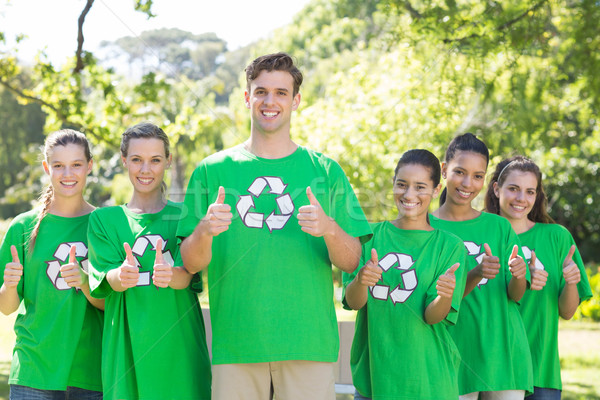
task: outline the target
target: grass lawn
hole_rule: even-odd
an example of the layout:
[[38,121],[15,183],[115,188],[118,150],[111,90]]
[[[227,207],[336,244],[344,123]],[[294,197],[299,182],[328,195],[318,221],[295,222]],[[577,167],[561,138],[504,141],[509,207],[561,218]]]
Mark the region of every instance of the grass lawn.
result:
[[[563,400],[600,400],[600,323],[562,321],[560,327],[560,334],[559,341],[564,389],[563,394]],[[7,316],[0,315],[0,400],[8,400],[8,387],[7,383],[11,356],[15,338],[12,328],[14,323],[15,315]],[[337,400],[350,400],[353,396],[339,394]],[[339,319],[348,319],[351,315],[341,315]]]
[[562,371],[563,387],[563,399],[571,400],[596,399],[600,400],[600,323],[592,323],[561,321],[559,337],[559,347]]

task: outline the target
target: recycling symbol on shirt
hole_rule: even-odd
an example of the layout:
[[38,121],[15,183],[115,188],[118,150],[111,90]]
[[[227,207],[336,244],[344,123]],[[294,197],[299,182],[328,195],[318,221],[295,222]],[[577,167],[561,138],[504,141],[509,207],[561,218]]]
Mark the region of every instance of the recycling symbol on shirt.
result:
[[[524,254],[526,260],[528,264],[529,264],[531,257],[532,250],[526,246],[522,246],[522,250]],[[538,257],[537,259],[536,257],[535,269],[538,270],[545,270],[545,267]]]
[[[164,261],[173,267],[174,261],[170,251],[164,251],[167,245],[168,240],[157,234],[152,234],[150,235],[144,235],[137,237],[131,249],[135,257],[135,263],[138,268],[142,268],[138,258],[142,258],[150,246],[150,250],[156,252],[157,239],[163,239],[163,244],[162,248]],[[136,286],[149,286],[151,282],[152,271],[144,271],[139,273],[139,277]]]
[[[257,177],[247,189],[248,195],[240,195],[237,203],[236,208],[245,226],[252,228],[262,229],[265,223],[270,231],[279,230],[283,228],[291,217],[295,209],[294,204],[290,195],[284,191],[288,185],[283,182],[280,177],[264,176],[262,177]],[[264,213],[250,212],[255,206],[253,197],[257,199],[268,185],[269,189],[268,194],[277,194],[276,201],[280,213],[276,214],[274,209],[266,218]]]
[[[470,241],[465,241],[464,244],[469,256],[473,256],[478,264],[480,264],[483,258],[485,251],[482,245],[478,245],[474,242]],[[483,277],[477,285],[478,288],[488,283],[488,279]]]
[[76,247],[76,257],[83,258],[80,262],[81,267],[87,274],[88,270],[88,261],[87,259],[88,249],[85,243],[81,242],[69,242],[67,243],[61,243],[57,248],[53,255],[55,259],[51,261],[47,261],[47,268],[46,273],[51,282],[57,290],[67,290],[71,288],[61,276],[60,278],[60,271],[61,265],[67,263],[70,254],[70,250],[73,245]]
[[403,303],[409,298],[417,286],[418,282],[415,269],[409,269],[415,264],[412,256],[400,253],[388,253],[380,260],[378,265],[386,272],[393,267],[403,272],[401,274],[402,282],[390,291],[390,286],[379,284],[368,288],[373,298],[385,301],[390,298],[394,304]]

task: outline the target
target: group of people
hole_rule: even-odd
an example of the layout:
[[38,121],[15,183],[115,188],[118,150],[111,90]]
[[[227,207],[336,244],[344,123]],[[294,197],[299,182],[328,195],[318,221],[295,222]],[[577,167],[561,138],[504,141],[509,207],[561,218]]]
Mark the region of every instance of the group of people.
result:
[[[302,75],[287,53],[259,56],[246,69],[245,103],[251,115],[251,135],[246,142],[203,159],[191,176],[183,204],[167,201],[164,174],[172,162],[167,134],[153,123],[140,123],[123,132],[120,153],[134,191],[128,204],[96,209],[84,199],[85,180],[93,168],[90,147],[83,133],[65,129],[51,134],[45,142],[43,168],[51,180],[37,208],[14,218],[0,247],[0,311],[6,314],[19,310],[15,324],[16,339],[9,381],[11,399],[281,399],[335,399],[334,368],[339,348],[333,293],[332,264],[344,272],[343,306],[358,310],[351,360],[355,399],[486,399],[561,398],[557,340],[559,316],[570,319],[581,301],[591,296],[583,263],[569,232],[548,217],[540,170],[530,159],[518,156],[500,162],[488,187],[484,213],[471,207],[484,185],[489,158],[487,146],[470,133],[452,139],[442,163],[427,149],[405,151],[395,169],[392,186],[398,216],[394,220],[369,224],[341,167],[330,158],[291,141],[291,113],[299,107]],[[213,340],[210,361],[197,293],[203,289],[200,272],[207,270]],[[442,178],[446,181],[438,209],[429,214],[431,202],[440,194]]]

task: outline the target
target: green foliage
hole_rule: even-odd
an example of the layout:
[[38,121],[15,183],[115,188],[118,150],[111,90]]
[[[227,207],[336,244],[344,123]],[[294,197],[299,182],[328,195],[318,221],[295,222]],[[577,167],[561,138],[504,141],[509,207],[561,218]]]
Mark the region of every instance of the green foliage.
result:
[[155,16],[152,12],[153,0],[135,0],[134,2],[134,6],[135,10],[147,14],[148,18],[154,17]]
[[45,116],[38,105],[32,104],[25,105],[19,104],[14,95],[7,90],[0,88],[0,132],[0,148],[4,149],[3,155],[0,159],[0,169],[3,173],[0,177],[0,218],[7,218],[29,209],[31,201],[35,198],[36,194],[31,192],[31,187],[25,187],[23,179],[28,177],[22,173],[29,166],[26,159],[32,151],[38,152],[37,146],[43,140],[42,129],[44,124]]
[[600,5],[588,0],[568,3],[545,0],[538,1],[480,2],[472,0],[414,1],[387,0],[364,2],[349,0],[314,0],[298,15],[292,24],[277,31],[271,40],[258,44],[255,53],[285,50],[297,58],[305,75],[302,104],[293,122],[293,136],[302,143],[326,153],[339,161],[351,180],[369,217],[374,220],[392,217],[395,211],[390,195],[392,170],[401,153],[410,148],[425,147],[442,158],[447,144],[454,135],[468,131],[478,134],[489,145],[492,156],[491,169],[503,158],[517,153],[528,155],[538,163],[545,175],[545,187],[550,199],[550,214],[573,233],[585,259],[598,260],[597,247],[600,243],[600,216],[593,210],[600,193],[598,146],[600,142],[599,109],[600,87],[597,22],[600,18]]
[[[600,35],[597,28],[600,6],[595,0],[582,0],[565,3],[554,0],[491,2],[468,0],[312,0],[291,24],[274,32],[270,39],[248,48],[226,53],[225,43],[213,34],[195,35],[175,28],[145,32],[142,39],[155,51],[152,56],[137,38],[118,39],[115,47],[133,63],[143,62],[147,67],[136,83],[118,76],[110,69],[101,66],[91,53],[84,53],[84,70],[73,76],[74,59],[58,69],[40,55],[27,82],[13,51],[0,49],[0,83],[20,89],[20,101],[36,101],[48,115],[45,132],[67,126],[83,130],[94,140],[99,174],[91,178],[98,204],[110,203],[112,180],[122,172],[117,151],[120,133],[130,125],[148,119],[164,127],[171,137],[175,160],[170,177],[171,193],[181,195],[187,177],[199,159],[219,149],[245,140],[249,131],[248,113],[243,103],[243,68],[254,56],[275,51],[287,51],[297,59],[305,75],[300,108],[292,122],[294,139],[338,159],[354,186],[370,220],[393,218],[395,211],[391,197],[391,173],[402,151],[416,147],[428,148],[442,158],[447,143],[454,135],[472,130],[485,140],[492,153],[491,169],[504,157],[519,153],[530,156],[543,168],[551,215],[573,233],[585,259],[598,261],[597,247],[600,243],[600,215],[593,211],[600,195],[599,169],[600,115]],[[152,0],[136,1],[135,7],[151,16]],[[153,57],[163,64],[149,64]],[[114,192],[120,200],[126,194]]]
[[125,54],[131,67],[140,67],[149,72],[155,72],[159,71],[171,78],[176,78],[183,75],[190,79],[202,79],[214,73],[218,65],[218,57],[223,54],[226,48],[226,42],[219,38],[213,33],[208,33],[197,35],[175,28],[162,28],[143,32],[138,36],[129,36],[118,39],[114,42],[103,42],[103,46],[113,48],[119,53]]
[[592,289],[593,294],[592,298],[583,302],[580,306],[577,313],[577,317],[584,318],[589,318],[596,322],[600,321],[600,273],[596,273],[589,276],[589,282]]

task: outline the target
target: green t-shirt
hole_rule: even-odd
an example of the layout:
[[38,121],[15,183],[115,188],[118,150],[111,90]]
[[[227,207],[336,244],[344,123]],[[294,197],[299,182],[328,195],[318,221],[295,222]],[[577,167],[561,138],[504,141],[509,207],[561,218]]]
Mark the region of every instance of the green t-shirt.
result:
[[[459,361],[459,353],[445,326],[455,322],[463,295],[466,280],[465,261],[466,255],[462,241],[451,233],[435,229],[431,231],[401,230],[389,222],[373,224],[373,239],[363,245],[361,267],[369,260],[372,248],[376,249],[379,256],[379,264],[384,270],[381,281],[369,291],[367,304],[358,311],[351,353],[351,366],[354,385],[361,395],[377,400],[392,399],[454,400],[458,398],[457,372]],[[436,285],[439,277],[458,261],[461,265],[455,273],[456,283],[451,310],[444,322],[432,325],[427,324],[424,319],[425,308],[437,297]],[[352,274],[343,273],[344,289],[354,279],[359,269]]]
[[[563,262],[574,241],[568,230],[557,224],[550,224],[536,223],[531,229],[519,235],[523,251],[528,262],[531,257],[531,250],[535,251],[537,259],[536,268],[545,270],[548,274],[546,286],[541,291],[534,291],[528,290],[521,301],[519,309],[527,332],[533,365],[534,386],[544,388],[562,389],[558,348],[559,297],[565,285],[562,267]],[[581,280],[577,286],[580,300],[586,300],[592,296],[584,265],[578,250],[573,255],[573,261],[578,265],[581,275]]]
[[7,263],[12,262],[11,245],[16,246],[23,269],[23,274],[17,288],[21,301],[14,327],[16,338],[9,380],[9,384],[16,384],[43,390],[65,390],[69,386],[98,391],[102,390],[100,370],[103,313],[90,304],[83,293],[78,289],[70,288],[60,276],[60,266],[68,262],[71,245],[76,245],[78,262],[86,269],[88,252],[86,235],[89,215],[71,218],[47,214],[41,222],[33,252],[28,252],[26,248],[31,232],[37,221],[38,209],[14,217],[3,241],[0,250],[0,284],[3,284],[4,270]]
[[331,264],[324,238],[302,232],[297,220],[298,208],[309,204],[305,189],[309,186],[328,216],[333,218],[348,235],[366,240],[372,233],[346,176],[338,164],[319,153],[300,147],[289,156],[278,159],[264,159],[247,152],[241,145],[207,157],[196,169],[189,182],[177,235],[183,238],[189,236],[216,198],[219,186],[223,186],[226,194],[225,202],[230,205],[234,216],[230,228],[213,239],[211,264],[207,267],[213,340],[213,364],[267,362],[287,360],[304,360],[330,362],[337,360],[339,344],[333,298],[333,286]]
[[[105,311],[106,319],[103,344],[102,373],[105,399],[195,399],[209,399],[211,379],[210,363],[206,344],[204,323],[196,294],[187,289],[158,288],[152,284],[152,273],[155,259],[157,238],[163,238],[164,259],[168,261],[177,259],[178,248],[175,233],[181,210],[181,204],[169,202],[160,212],[152,214],[135,214],[125,206],[110,207],[96,210],[91,214],[88,235],[90,246],[90,284],[93,296],[106,299]],[[140,268],[140,278],[137,286],[121,292],[113,291],[106,278],[108,271],[119,267],[125,259],[124,241],[129,243]]]
[[[487,243],[490,247],[492,254],[500,258],[501,269],[495,278],[490,280],[484,279],[463,300],[460,314],[455,325],[448,328],[460,352],[461,360],[459,371],[459,391],[461,395],[481,391],[521,390],[532,391],[533,387],[531,358],[525,329],[518,308],[518,304],[508,297],[508,285],[512,277],[508,265],[508,260],[515,244],[520,247],[520,243],[509,222],[498,215],[482,212],[479,217],[466,221],[449,221],[430,216],[432,226],[451,232],[462,239],[467,250],[467,270],[469,271],[478,265],[485,253],[483,244]],[[526,281],[530,281],[529,269]],[[521,250],[519,254],[523,257]]]

